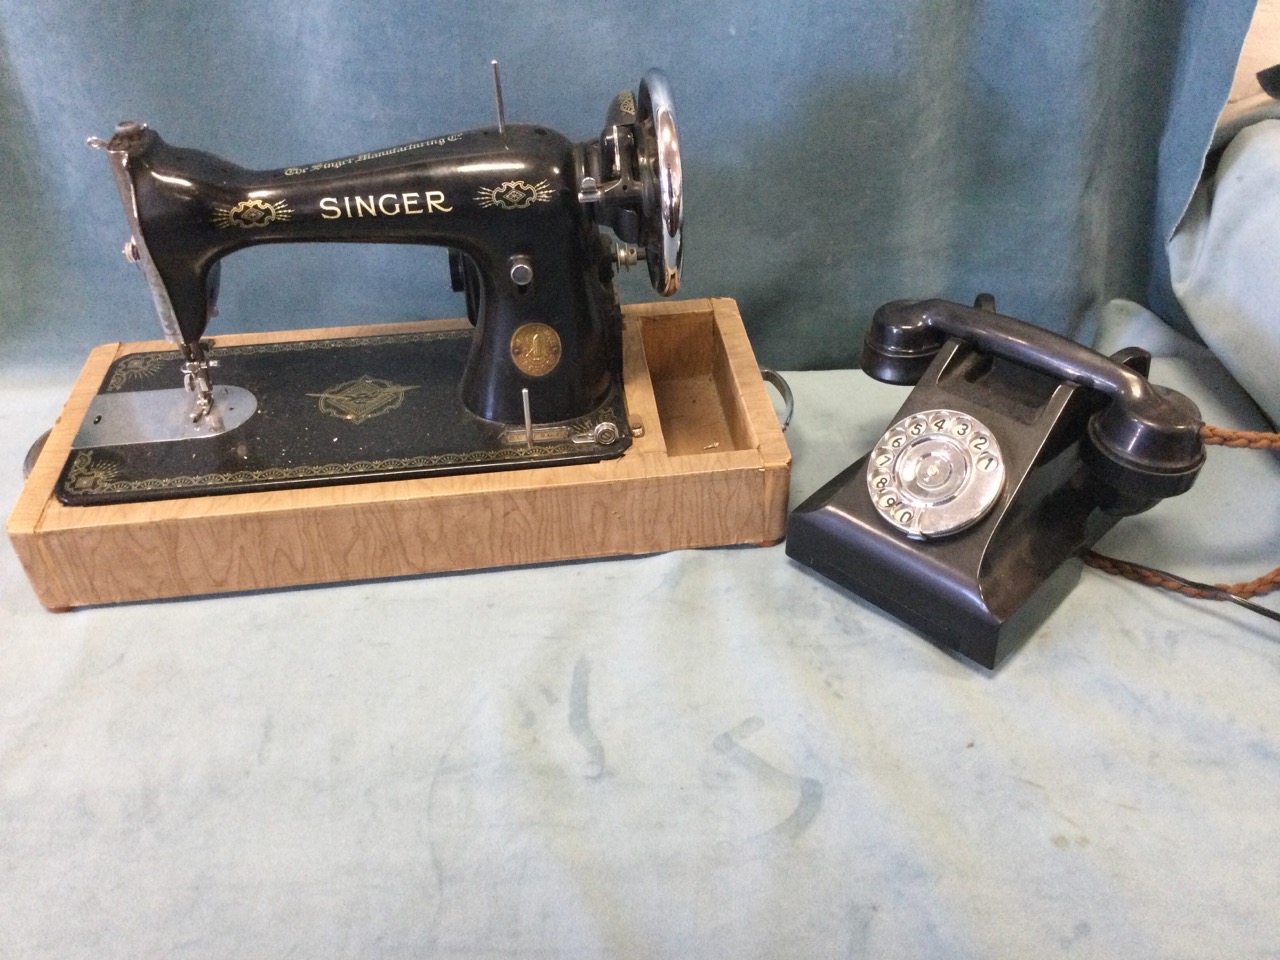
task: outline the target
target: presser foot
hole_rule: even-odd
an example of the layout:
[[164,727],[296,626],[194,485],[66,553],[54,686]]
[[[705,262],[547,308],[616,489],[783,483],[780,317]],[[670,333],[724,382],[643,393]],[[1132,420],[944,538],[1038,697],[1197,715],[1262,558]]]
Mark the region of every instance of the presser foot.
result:
[[194,407],[189,416],[193,423],[198,423],[209,414],[213,406],[213,388],[209,370],[218,365],[218,361],[207,356],[203,344],[197,341],[193,343],[183,343],[180,348],[184,361],[180,368],[186,390],[195,394]]

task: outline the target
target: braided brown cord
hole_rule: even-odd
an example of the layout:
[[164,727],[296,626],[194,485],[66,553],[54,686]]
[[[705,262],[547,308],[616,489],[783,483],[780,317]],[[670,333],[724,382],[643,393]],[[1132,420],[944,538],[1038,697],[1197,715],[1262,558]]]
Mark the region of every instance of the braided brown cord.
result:
[[1280,448],[1280,434],[1267,432],[1231,430],[1203,424],[1200,432],[1202,441],[1208,445],[1220,445],[1239,448],[1261,449]]
[[[1233,584],[1214,584],[1215,589],[1223,593],[1212,592],[1187,585],[1141,565],[1127,562],[1090,551],[1082,557],[1086,564],[1106,573],[1123,577],[1145,585],[1172,590],[1197,599],[1225,600],[1228,593],[1241,598],[1255,597],[1280,587],[1280,567],[1254,580]],[[1204,424],[1200,430],[1204,444],[1253,449],[1280,449],[1280,433],[1229,430]]]
[[1150,586],[1172,590],[1197,599],[1223,600],[1225,592],[1245,599],[1258,596],[1280,587],[1280,567],[1254,580],[1235,584],[1213,584],[1215,588],[1223,593],[1212,592],[1188,586],[1147,568],[1090,551],[1082,557],[1086,564],[1106,573],[1119,576]]

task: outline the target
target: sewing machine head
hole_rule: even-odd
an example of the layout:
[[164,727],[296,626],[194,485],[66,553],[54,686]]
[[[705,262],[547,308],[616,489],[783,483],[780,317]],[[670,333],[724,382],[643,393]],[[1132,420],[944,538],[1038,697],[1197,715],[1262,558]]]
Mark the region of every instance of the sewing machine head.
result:
[[[683,211],[680,156],[670,89],[662,73],[649,70],[636,95],[627,90],[614,99],[599,138],[578,144],[543,126],[506,123],[494,64],[499,124],[329,161],[265,171],[247,170],[205,152],[171,146],[143,123],[122,122],[109,141],[89,140],[108,152],[131,229],[124,254],[144,270],[166,337],[181,347],[186,385],[194,394],[192,419],[199,421],[215,404],[210,368],[216,364],[200,341],[215,310],[220,259],[237,250],[259,243],[318,242],[414,243],[448,247],[454,289],[464,293],[475,332],[461,385],[462,404],[473,416],[500,423],[557,423],[580,418],[599,406],[621,376],[621,333],[613,279],[615,268],[644,258],[657,292],[671,296],[679,286]],[[622,243],[618,245],[600,229],[609,228]]]

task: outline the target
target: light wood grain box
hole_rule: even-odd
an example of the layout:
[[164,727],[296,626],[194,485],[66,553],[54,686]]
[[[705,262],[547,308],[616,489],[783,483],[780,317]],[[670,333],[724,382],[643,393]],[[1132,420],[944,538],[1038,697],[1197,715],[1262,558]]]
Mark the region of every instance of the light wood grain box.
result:
[[[734,301],[714,298],[624,307],[624,378],[630,417],[644,428],[623,457],[600,463],[101,506],[63,506],[52,492],[85,412],[112,361],[127,353],[162,348],[164,343],[110,344],[94,349],[9,518],[7,532],[41,602],[53,610],[88,605],[737,544],[772,544],[784,535],[791,458]],[[373,335],[458,327],[457,320],[219,337],[218,345]]]

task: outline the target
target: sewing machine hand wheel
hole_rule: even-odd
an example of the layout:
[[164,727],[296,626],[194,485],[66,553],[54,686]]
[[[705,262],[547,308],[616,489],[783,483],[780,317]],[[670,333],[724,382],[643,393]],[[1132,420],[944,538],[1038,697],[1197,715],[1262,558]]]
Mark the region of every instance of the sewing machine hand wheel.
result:
[[651,68],[640,83],[637,123],[642,132],[641,161],[640,165],[643,188],[643,204],[642,235],[651,282],[658,293],[668,297],[677,291],[680,281],[682,250],[683,208],[682,173],[678,136],[671,92],[665,74]]
[[[682,173],[678,134],[670,88],[663,72],[651,69],[643,76],[637,97],[625,90],[612,101],[599,141],[586,146],[579,198],[582,203],[593,204],[596,223],[609,228],[625,243],[637,245],[643,252],[654,288],[663,296],[673,295],[679,289],[682,257],[683,203]],[[631,262],[638,251],[633,251],[619,262]]]

